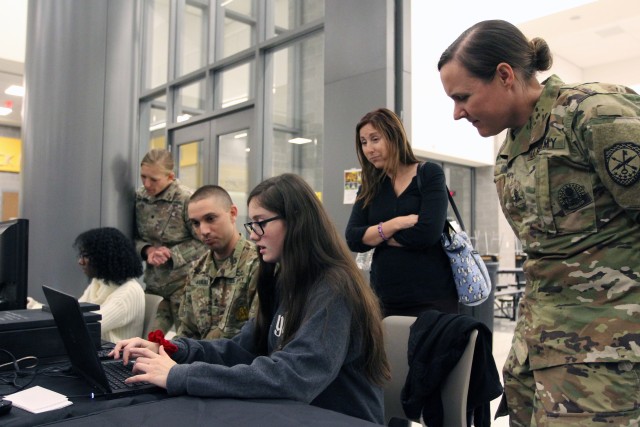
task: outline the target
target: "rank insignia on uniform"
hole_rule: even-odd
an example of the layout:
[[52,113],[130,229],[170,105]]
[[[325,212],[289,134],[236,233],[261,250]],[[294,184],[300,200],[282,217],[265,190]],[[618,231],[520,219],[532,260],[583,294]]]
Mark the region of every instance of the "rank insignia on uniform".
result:
[[240,307],[236,312],[236,319],[239,321],[244,321],[248,320],[249,315],[249,311],[247,307]]
[[630,142],[622,142],[613,145],[604,151],[605,163],[607,172],[613,181],[618,184],[626,187],[635,184],[640,178],[640,145]]
[[591,203],[592,199],[591,197],[582,185],[574,183],[568,183],[561,187],[558,192],[558,202],[564,210],[570,212],[575,211]]

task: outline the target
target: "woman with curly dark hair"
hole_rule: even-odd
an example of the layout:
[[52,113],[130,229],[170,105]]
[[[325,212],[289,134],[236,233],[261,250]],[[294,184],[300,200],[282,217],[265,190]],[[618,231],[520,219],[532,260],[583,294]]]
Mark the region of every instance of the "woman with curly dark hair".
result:
[[136,278],[142,275],[143,271],[141,261],[136,252],[133,242],[117,229],[109,227],[102,227],[83,232],[75,240],[73,246],[78,252],[78,262],[91,282],[79,299],[80,302],[88,302],[101,305],[98,313],[102,314],[101,327],[101,338],[115,343],[122,339],[142,334],[144,317],[145,303],[144,291]]
[[[78,251],[78,263],[82,268],[84,273],[91,280],[78,302],[87,302],[101,305],[97,312],[102,315],[101,326],[101,338],[111,342],[116,342],[123,339],[142,334],[145,308],[145,301],[144,290],[136,278],[143,274],[142,263],[136,252],[133,242],[117,229],[110,227],[104,227],[88,230],[78,235],[73,244],[73,248]],[[39,308],[43,305],[29,297],[27,308]]]

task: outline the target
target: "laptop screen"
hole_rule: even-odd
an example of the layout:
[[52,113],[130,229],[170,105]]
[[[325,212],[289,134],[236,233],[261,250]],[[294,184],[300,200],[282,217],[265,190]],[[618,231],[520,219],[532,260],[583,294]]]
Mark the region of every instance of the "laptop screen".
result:
[[103,392],[109,391],[108,383],[102,369],[101,364],[78,302],[75,297],[43,285],[43,290],[72,366],[75,370]]

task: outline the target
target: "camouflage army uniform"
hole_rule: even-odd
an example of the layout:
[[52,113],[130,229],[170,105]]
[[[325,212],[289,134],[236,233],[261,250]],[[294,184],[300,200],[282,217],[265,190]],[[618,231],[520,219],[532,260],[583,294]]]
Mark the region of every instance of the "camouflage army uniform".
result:
[[176,335],[197,339],[231,338],[236,335],[247,320],[254,315],[257,308],[256,285],[257,280],[258,258],[255,245],[241,236],[235,247],[233,254],[217,267],[211,251],[201,258],[190,272],[180,306],[179,313],[180,325]]
[[528,256],[524,268],[527,284],[511,350],[504,368],[505,388],[512,425],[543,425],[547,426],[598,425],[608,422],[618,425],[637,425],[640,419],[640,96],[621,86],[594,83],[568,87],[555,75],[544,82],[545,87],[527,124],[519,129],[510,131],[498,155],[495,171],[495,180],[502,209]]
[[154,197],[149,195],[142,186],[136,193],[135,213],[136,221],[136,234],[135,241],[137,253],[142,256],[142,249],[147,245],[166,246],[171,250],[172,255],[170,260],[166,263],[157,267],[147,264],[144,272],[145,292],[162,296],[167,302],[163,302],[158,309],[155,327],[159,328],[166,332],[178,319],[177,313],[185,282],[191,264],[205,253],[207,248],[196,236],[189,222],[187,210],[187,204],[192,191],[175,180],[161,193]]

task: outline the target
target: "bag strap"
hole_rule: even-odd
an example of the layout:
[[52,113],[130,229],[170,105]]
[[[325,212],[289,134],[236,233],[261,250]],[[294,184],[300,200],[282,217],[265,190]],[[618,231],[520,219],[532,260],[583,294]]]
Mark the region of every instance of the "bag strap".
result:
[[[464,224],[461,217],[451,193],[446,185],[445,186],[449,202],[453,210],[457,220],[462,230],[462,231],[466,231]],[[418,168],[417,174],[416,176],[417,180],[417,184],[420,192],[422,191],[421,178],[421,171],[422,167],[427,163],[425,162],[421,162]],[[446,227],[452,228],[447,219],[445,226]]]

